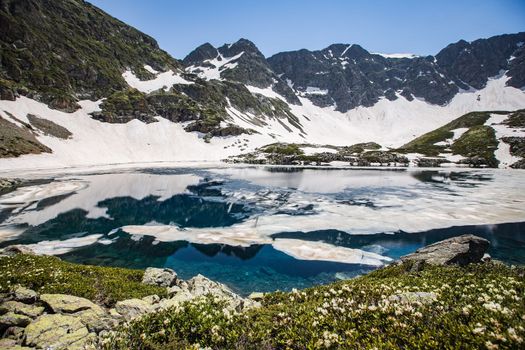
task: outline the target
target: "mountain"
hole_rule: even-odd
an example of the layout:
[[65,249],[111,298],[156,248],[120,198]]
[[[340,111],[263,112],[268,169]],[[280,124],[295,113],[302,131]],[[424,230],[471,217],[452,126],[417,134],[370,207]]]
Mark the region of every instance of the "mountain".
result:
[[62,110],[73,111],[79,107],[75,103],[80,99],[98,99],[108,96],[111,92],[128,87],[122,76],[124,70],[129,69],[139,76],[147,78],[153,75],[143,67],[147,65],[157,70],[181,69],[180,63],[158,47],[157,42],[149,36],[108,15],[99,9],[81,0],[0,0],[0,92],[3,98],[12,99],[19,94],[28,96]]
[[360,106],[371,107],[383,98],[393,101],[401,97],[408,99],[420,98],[432,104],[445,105],[462,90],[483,89],[489,78],[497,75],[502,71],[508,71],[510,79],[507,85],[519,88],[524,86],[523,56],[525,33],[519,33],[477,40],[471,43],[464,41],[449,45],[434,56],[404,58],[392,58],[370,53],[358,45],[335,44],[319,51],[303,50],[279,53],[269,58],[268,62],[276,73],[290,84],[300,94],[311,100],[315,105],[323,107],[334,106],[337,111],[345,112]]
[[200,46],[183,59],[183,63],[188,67],[187,70],[209,80],[212,79],[221,79],[238,82],[243,84],[260,88],[270,88],[285,98],[287,102],[294,104],[300,104],[299,100],[292,90],[278,75],[274,73],[263,55],[251,40],[241,39],[230,45],[226,44],[218,48],[214,48],[211,44],[207,43]]
[[[0,0],[0,168],[54,167],[131,162],[217,160],[268,148],[271,144],[329,145],[347,150],[358,144],[378,146],[377,152],[401,148],[422,135],[444,126],[464,114],[477,111],[515,111],[525,108],[525,33],[509,34],[469,42],[463,41],[447,46],[435,56],[393,55],[371,53],[357,44],[335,44],[318,51],[301,50],[280,53],[266,59],[255,44],[246,39],[216,47],[208,43],[201,45],[180,61],[159,48],[155,40],[82,0]],[[488,165],[508,164],[498,159],[503,156],[496,152],[497,159]],[[518,129],[516,137],[522,137]]]

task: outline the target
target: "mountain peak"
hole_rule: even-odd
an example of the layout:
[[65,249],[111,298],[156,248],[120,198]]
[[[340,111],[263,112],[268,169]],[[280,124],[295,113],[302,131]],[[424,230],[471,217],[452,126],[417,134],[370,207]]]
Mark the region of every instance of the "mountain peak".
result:
[[203,62],[203,61],[217,57],[218,53],[217,49],[208,42],[201,45],[188,54],[183,60],[184,66],[189,66]]
[[263,55],[257,47],[253,42],[244,38],[242,38],[234,43],[230,44],[225,44],[218,49],[221,54],[225,57],[232,57],[237,55],[243,52],[248,55],[252,55],[264,57]]

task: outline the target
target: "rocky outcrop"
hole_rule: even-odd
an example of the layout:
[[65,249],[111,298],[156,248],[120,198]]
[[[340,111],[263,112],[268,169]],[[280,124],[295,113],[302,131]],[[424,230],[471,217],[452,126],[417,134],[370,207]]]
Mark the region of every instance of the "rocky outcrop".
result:
[[294,104],[300,104],[299,100],[292,89],[288,86],[286,82],[273,72],[265,57],[259,50],[254,43],[245,39],[241,39],[230,45],[226,44],[216,49],[208,43],[202,45],[190,53],[183,61],[189,71],[198,74],[207,69],[217,67],[210,61],[215,59],[219,62],[229,59],[229,64],[220,67],[220,78],[231,81],[262,88],[270,88],[286,98],[287,102]]
[[88,300],[84,298],[63,294],[42,294],[39,299],[55,313],[65,313],[70,314],[90,309],[98,312],[103,313],[101,307]]
[[443,265],[456,264],[462,266],[472,263],[477,263],[481,262],[484,255],[487,251],[489,247],[489,241],[483,238],[469,234],[465,234],[438,242],[424,247],[411,254],[401,257],[402,262],[424,263],[432,265]]
[[69,315],[53,314],[48,314],[40,317],[26,327],[24,332],[25,336],[25,345],[32,346],[38,348],[62,350],[84,349],[85,345],[94,340],[95,336],[89,332],[86,326],[77,318]]
[[176,284],[177,280],[177,276],[176,272],[171,269],[165,268],[156,268],[150,267],[145,270],[143,278],[141,283],[160,286],[166,287],[170,287]]

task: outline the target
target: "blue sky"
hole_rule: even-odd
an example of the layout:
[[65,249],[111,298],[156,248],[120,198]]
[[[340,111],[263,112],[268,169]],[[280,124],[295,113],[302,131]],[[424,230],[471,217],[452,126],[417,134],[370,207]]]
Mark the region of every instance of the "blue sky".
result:
[[472,40],[504,33],[525,32],[525,0],[407,0],[403,1],[381,0],[185,0],[87,0],[105,11],[157,39],[161,47],[177,58],[182,58],[200,44],[209,42],[216,46],[235,41],[242,37],[252,40],[267,57],[278,52],[305,48],[313,50],[323,48],[333,43],[357,43],[372,52],[397,53],[434,54],[447,45],[460,39]]

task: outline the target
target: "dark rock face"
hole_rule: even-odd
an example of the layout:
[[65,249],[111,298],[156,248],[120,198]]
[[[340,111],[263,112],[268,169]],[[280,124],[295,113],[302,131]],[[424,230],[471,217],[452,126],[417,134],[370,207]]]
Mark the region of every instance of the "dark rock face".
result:
[[[436,55],[437,64],[442,68],[446,75],[460,87],[464,89],[471,87],[478,89],[485,87],[488,78],[499,74],[501,70],[505,70],[509,69],[509,60],[512,55],[517,56],[523,59],[523,50],[522,46],[525,41],[525,33],[495,36],[488,39],[480,39],[470,43],[463,40],[447,46]],[[518,85],[523,78],[522,72],[515,71],[510,74],[511,78],[515,73],[516,79],[509,85],[520,88],[525,84]]]
[[198,47],[184,58],[183,63],[185,66],[189,66],[202,64],[206,60],[215,59],[219,54],[218,50],[209,43],[206,43]]
[[224,68],[220,74],[221,78],[231,81],[254,86],[261,88],[266,88],[272,86],[274,91],[285,97],[289,103],[296,104],[300,104],[299,100],[291,88],[273,72],[266,59],[252,41],[241,39],[232,45],[223,45],[217,49],[207,43],[200,46],[186,57],[183,61],[184,65],[198,67],[209,67],[213,68],[213,65],[205,61],[217,58],[229,58],[241,55],[236,59],[230,62],[236,66],[231,68]]
[[470,234],[466,234],[435,243],[422,248],[411,254],[401,257],[401,262],[406,262],[425,263],[433,265],[443,265],[456,264],[463,266],[472,263],[480,263],[489,246],[489,241],[483,238]]
[[[520,88],[525,86],[525,50],[523,46],[525,39],[525,32],[477,40],[471,43],[464,41],[449,45],[436,56],[409,58],[386,58],[380,55],[370,53],[358,45],[335,44],[319,51],[303,50],[279,53],[267,59],[270,66],[284,81],[288,80],[298,93],[309,98],[314,104],[323,107],[335,104],[338,111],[344,112],[359,106],[371,106],[384,97],[393,101],[400,95],[411,101],[415,96],[433,104],[443,105],[447,103],[462,89],[481,88],[485,87],[488,78],[499,74],[501,70],[509,70],[510,79],[507,85]],[[309,92],[308,87],[314,87],[327,92],[323,95]]]

